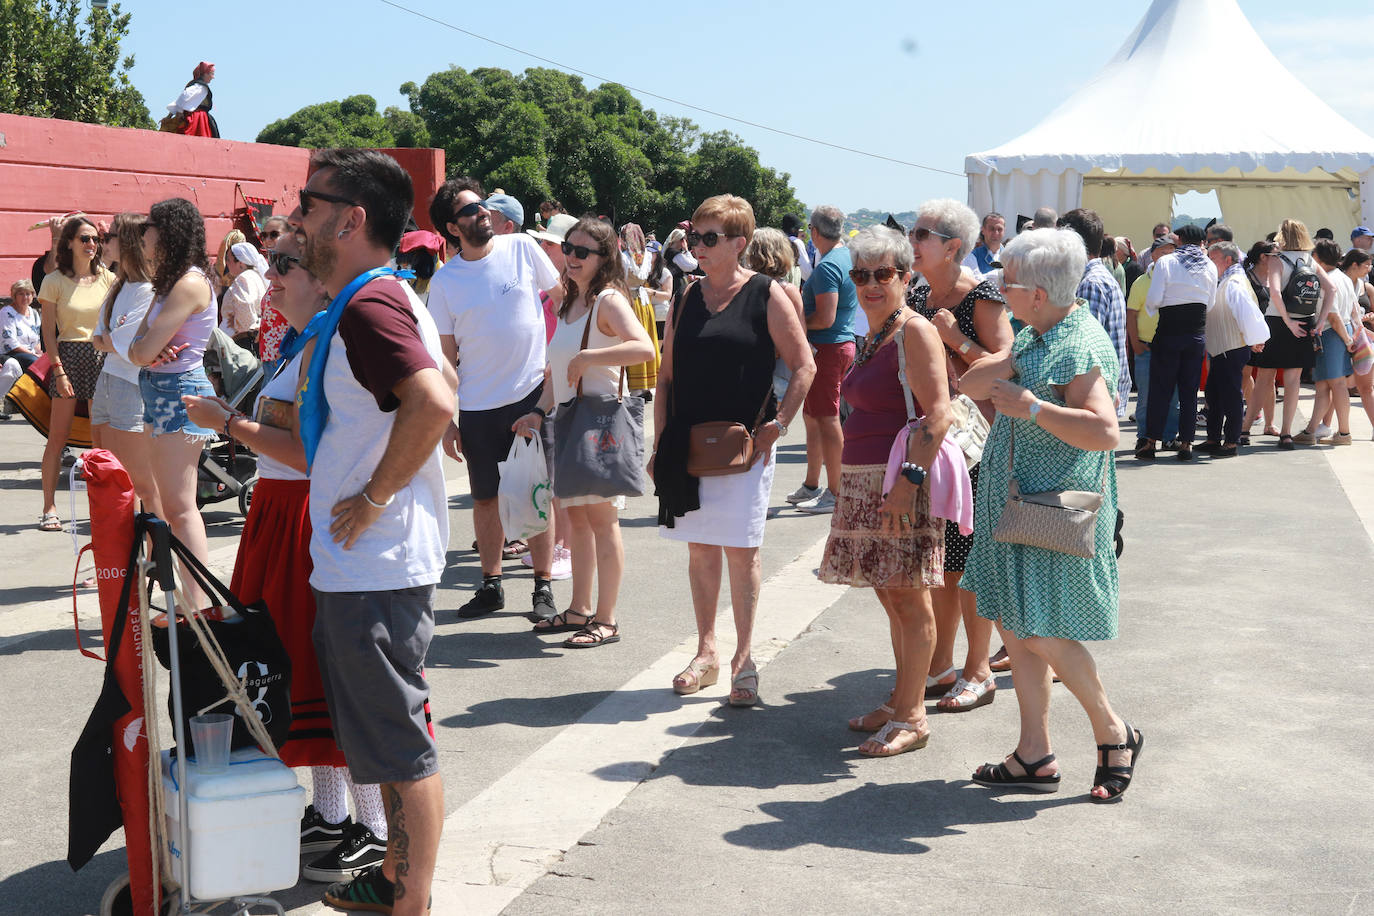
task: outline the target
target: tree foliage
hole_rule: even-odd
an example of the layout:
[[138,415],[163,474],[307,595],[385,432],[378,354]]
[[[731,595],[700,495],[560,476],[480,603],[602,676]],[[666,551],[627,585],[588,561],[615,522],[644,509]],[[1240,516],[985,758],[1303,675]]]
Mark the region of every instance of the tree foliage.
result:
[[[728,192],[747,198],[754,207],[760,225],[777,225],[784,213],[805,213],[790,184],[790,176],[761,165],[757,152],[727,131],[704,133],[689,119],[658,116],[624,87],[610,82],[589,91],[579,77],[548,68],[532,68],[518,75],[496,68],[464,69],[453,67],[430,75],[421,85],[410,81],[399,88],[409,101],[408,113],[393,108],[378,117],[373,99],[363,96],[311,106],[267,127],[258,141],[315,147],[342,145],[383,146],[433,145],[445,149],[449,173],[473,175],[490,188],[499,187],[524,202],[529,213],[543,200],[557,197],[570,213],[602,213],[618,223],[632,220],[660,233],[688,215],[707,196]],[[405,133],[395,125],[403,117],[413,119],[413,130]]]
[[124,127],[150,128],[155,127],[143,98],[132,83],[127,72],[134,66],[134,56],[120,56],[120,43],[128,34],[131,15],[122,12],[118,2],[105,9],[91,8],[83,14],[81,0],[0,0],[0,111],[29,116],[53,118]]

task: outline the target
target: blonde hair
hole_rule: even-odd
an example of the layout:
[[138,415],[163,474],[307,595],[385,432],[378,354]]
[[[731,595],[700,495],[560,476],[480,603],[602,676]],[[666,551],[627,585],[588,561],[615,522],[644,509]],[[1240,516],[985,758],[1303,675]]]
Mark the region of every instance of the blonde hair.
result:
[[227,279],[227,265],[226,256],[232,256],[230,250],[234,244],[246,241],[246,236],[242,231],[235,229],[227,233],[221,243],[215,265],[215,275],[222,279]]
[[31,280],[25,278],[17,281],[12,284],[10,291],[12,296],[18,292],[27,292],[35,295],[35,291]]
[[1313,241],[1307,228],[1303,222],[1293,219],[1285,219],[1281,223],[1277,233],[1277,240],[1280,250],[1287,251],[1307,251],[1313,248]]
[[693,224],[703,221],[717,219],[721,222],[727,234],[748,239],[752,238],[756,225],[755,215],[751,204],[743,198],[728,194],[722,194],[708,198],[697,208],[692,217]]
[[747,268],[777,280],[786,280],[795,265],[794,253],[791,243],[781,231],[770,227],[763,227],[755,230],[745,250],[743,259]]

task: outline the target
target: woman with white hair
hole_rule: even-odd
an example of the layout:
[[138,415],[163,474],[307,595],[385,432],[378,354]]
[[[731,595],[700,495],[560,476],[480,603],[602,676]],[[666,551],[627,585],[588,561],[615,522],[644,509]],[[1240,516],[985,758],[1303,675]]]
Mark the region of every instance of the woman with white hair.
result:
[[[931,736],[923,703],[937,628],[930,590],[943,585],[944,523],[932,513],[932,490],[927,480],[952,419],[941,338],[931,323],[904,305],[905,286],[913,266],[912,249],[898,233],[881,225],[861,230],[849,243],[854,266],[849,273],[871,328],[841,386],[841,395],[852,408],[844,426],[840,489],[818,575],[823,582],[873,589],[888,618],[896,664],[896,683],[887,702],[848,723],[853,730],[877,732],[858,747],[864,756],[891,756],[924,747]],[[906,435],[904,461],[890,472],[894,442],[913,416],[924,418]]]
[[[943,349],[935,354],[938,365],[956,382],[975,360],[1010,349],[1013,336],[1001,292],[991,281],[960,267],[980,230],[975,211],[953,199],[936,199],[922,205],[910,234],[914,270],[924,277],[928,285],[912,286],[906,300],[914,312],[929,320],[941,338]],[[989,658],[992,625],[977,614],[975,595],[958,587],[972,542],[972,535],[962,535],[957,522],[945,521],[944,586],[933,591],[937,636],[927,687],[944,711],[957,712],[978,708],[993,701],[996,689]],[[954,681],[953,648],[962,616],[968,649],[961,672]],[[978,404],[987,417],[994,415],[990,402]],[[977,488],[977,466],[971,472],[973,487]]]
[[[1121,719],[1110,706],[1092,657],[1082,640],[1112,639],[1117,635],[1118,577],[1113,547],[1117,504],[1114,452],[1120,438],[1114,399],[1119,363],[1113,342],[1075,293],[1088,256],[1078,235],[1071,230],[1037,230],[1019,235],[1005,250],[1003,292],[1014,315],[1025,323],[1009,353],[981,359],[961,380],[961,389],[973,398],[991,398],[998,413],[986,444],[975,507],[974,543],[962,585],[977,594],[979,614],[997,623],[1009,652],[1020,715],[1020,740],[1003,763],[981,765],[971,778],[980,785],[1040,792],[1057,792],[1061,776],[1048,736],[1052,669],[1088,713],[1097,743],[1098,759],[1090,796],[1095,803],[1118,800],[1129,787],[1144,735]],[[1025,495],[1063,489],[1100,492],[1103,498],[1092,526],[1092,557],[995,539],[1014,482]]]
[[243,347],[256,351],[256,333],[260,322],[262,301],[268,290],[265,276],[268,269],[266,260],[251,243],[245,241],[234,244],[230,249],[226,261],[226,271],[232,282],[225,294],[221,304],[219,328]]

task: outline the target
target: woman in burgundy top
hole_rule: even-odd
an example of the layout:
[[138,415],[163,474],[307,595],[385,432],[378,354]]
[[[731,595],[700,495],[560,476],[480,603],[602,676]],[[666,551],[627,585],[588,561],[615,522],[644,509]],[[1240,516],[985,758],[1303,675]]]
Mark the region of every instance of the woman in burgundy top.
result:
[[[930,515],[930,494],[924,480],[952,420],[943,344],[932,324],[903,305],[913,257],[912,248],[899,233],[880,225],[860,231],[849,244],[854,266],[851,275],[870,328],[840,392],[852,409],[845,423],[840,492],[820,570],[821,581],[875,589],[878,600],[888,614],[896,663],[896,684],[886,704],[849,722],[853,730],[877,732],[858,748],[866,756],[891,756],[926,746],[930,733],[924,709],[925,686],[936,635],[931,589],[943,586],[944,524]],[[916,415],[925,417],[910,433],[905,462],[890,491],[883,493],[884,476],[893,440],[908,422],[904,385],[914,394]],[[896,335],[901,331],[906,375],[901,377]]]

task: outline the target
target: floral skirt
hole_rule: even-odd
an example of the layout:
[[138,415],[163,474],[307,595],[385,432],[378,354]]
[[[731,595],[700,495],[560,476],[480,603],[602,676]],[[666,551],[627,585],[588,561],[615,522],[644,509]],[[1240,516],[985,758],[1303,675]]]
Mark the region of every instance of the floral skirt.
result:
[[931,517],[928,490],[923,487],[919,490],[910,527],[898,533],[883,532],[881,524],[882,486],[886,465],[844,465],[841,470],[841,485],[819,571],[819,578],[824,582],[858,587],[893,588],[939,587],[943,585],[944,542],[945,521]]

